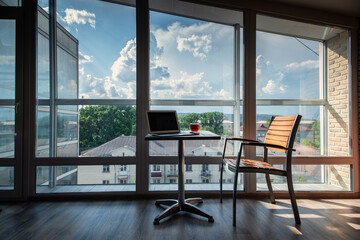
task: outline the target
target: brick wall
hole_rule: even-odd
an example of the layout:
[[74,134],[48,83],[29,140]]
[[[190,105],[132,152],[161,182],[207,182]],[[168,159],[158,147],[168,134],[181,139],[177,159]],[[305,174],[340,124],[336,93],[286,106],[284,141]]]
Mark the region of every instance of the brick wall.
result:
[[[328,134],[329,138],[329,156],[349,156],[349,123],[350,119],[349,110],[350,105],[349,98],[349,81],[348,38],[348,32],[344,30],[344,32],[327,41],[328,51],[327,49],[328,59],[328,93],[329,109],[328,116],[329,130]],[[347,189],[351,189],[349,188],[351,181],[350,166],[344,165],[331,165],[328,167],[329,173],[329,183]]]

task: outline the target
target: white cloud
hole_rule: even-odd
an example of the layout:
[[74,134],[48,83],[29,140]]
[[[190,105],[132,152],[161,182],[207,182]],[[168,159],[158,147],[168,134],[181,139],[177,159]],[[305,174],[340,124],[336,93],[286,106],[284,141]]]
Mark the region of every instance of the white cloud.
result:
[[211,35],[201,35],[201,36],[192,34],[190,37],[182,37],[178,36],[177,39],[177,48],[180,52],[184,51],[188,51],[192,53],[194,57],[198,57],[202,60],[206,58],[206,53],[208,53],[211,49]]
[[299,62],[295,62],[288,64],[285,66],[288,71],[302,70],[306,69],[311,70],[320,68],[319,67],[319,61],[317,60],[306,60],[308,61]]
[[257,93],[260,97],[264,94],[269,94],[271,95],[285,93],[287,88],[287,85],[283,84],[282,82],[284,78],[284,73],[277,71],[273,69],[271,63],[265,59],[262,55],[258,55],[256,59],[256,71],[257,89]]
[[136,39],[132,39],[134,40],[129,40],[126,45],[120,52],[120,57],[115,61],[111,67],[112,74],[112,78],[113,80],[126,82],[135,81],[136,77]]
[[9,65],[15,64],[15,56],[11,56],[1,55],[0,58],[0,64]]
[[82,64],[89,63],[93,62],[93,56],[91,56],[84,54],[83,53],[79,51],[79,57],[80,55],[79,64]]
[[216,96],[219,98],[223,98],[230,95],[223,89],[218,92],[214,92],[211,86],[208,82],[203,80],[204,74],[203,72],[191,75],[186,72],[180,72],[181,77],[177,79],[171,78],[166,78],[158,79],[151,81],[151,92],[153,97],[161,99],[170,98],[187,98],[210,97]]
[[95,22],[96,24],[95,18],[95,14],[93,13],[88,12],[85,10],[81,10],[71,9],[67,8],[66,10],[65,8],[65,17],[61,19],[61,20],[65,22],[69,25],[71,25],[75,23],[78,24],[84,24],[84,25],[88,23],[91,27],[95,29]]

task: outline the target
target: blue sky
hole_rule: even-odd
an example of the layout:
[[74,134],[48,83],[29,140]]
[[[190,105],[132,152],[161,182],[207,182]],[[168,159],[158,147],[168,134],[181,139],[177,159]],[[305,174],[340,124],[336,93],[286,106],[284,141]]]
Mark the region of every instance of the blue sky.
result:
[[[150,95],[152,99],[233,99],[234,57],[234,35],[232,26],[217,24],[159,13],[151,12],[150,17],[150,49],[150,72],[151,84]],[[79,42],[79,98],[109,98],[134,99],[136,95],[136,41],[135,8],[98,1],[77,0],[77,1],[62,0],[57,2],[58,22],[66,28]],[[257,98],[266,99],[315,99],[319,97],[319,83],[318,56],[304,46],[303,43],[318,53],[319,46],[318,42],[301,39],[302,44],[294,38],[281,35],[257,32]],[[39,2],[41,6],[46,7],[46,3]],[[64,85],[61,89],[68,89]]]

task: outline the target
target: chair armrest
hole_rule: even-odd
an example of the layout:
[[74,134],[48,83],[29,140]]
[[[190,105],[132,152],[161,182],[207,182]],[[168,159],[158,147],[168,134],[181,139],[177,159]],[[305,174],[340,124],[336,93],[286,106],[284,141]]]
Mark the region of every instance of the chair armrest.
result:
[[296,151],[296,149],[291,148],[287,148],[279,145],[266,143],[256,142],[257,143],[253,142],[249,142],[247,143],[243,143],[243,145],[258,146],[268,147],[272,148],[276,148],[285,150]]
[[234,137],[226,137],[225,139],[224,146],[223,150],[222,159],[224,159],[226,150],[227,142],[229,140],[235,141],[239,141],[251,143],[260,143],[256,140],[248,139],[244,138]]
[[258,143],[260,141],[250,139],[235,137],[226,137],[225,141],[226,140],[233,140],[237,141],[250,142]]

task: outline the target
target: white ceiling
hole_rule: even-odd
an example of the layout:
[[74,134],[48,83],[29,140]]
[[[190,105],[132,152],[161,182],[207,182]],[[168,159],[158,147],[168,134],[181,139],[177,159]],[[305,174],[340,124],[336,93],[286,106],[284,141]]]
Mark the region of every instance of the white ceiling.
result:
[[360,17],[360,0],[266,0],[264,1],[282,3],[295,6],[306,7],[314,9],[327,11],[356,17]]

